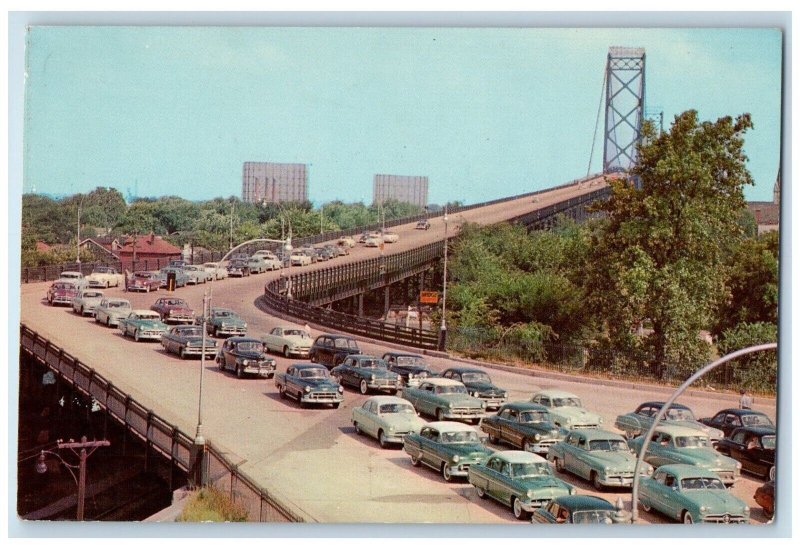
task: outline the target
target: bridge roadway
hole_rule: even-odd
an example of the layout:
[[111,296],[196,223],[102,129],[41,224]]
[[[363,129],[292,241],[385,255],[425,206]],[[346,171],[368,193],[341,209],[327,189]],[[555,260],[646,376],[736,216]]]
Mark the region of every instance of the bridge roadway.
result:
[[[203,433],[212,443],[229,452],[234,462],[239,455],[243,472],[293,504],[307,520],[330,523],[516,523],[510,510],[490,500],[480,500],[467,482],[447,483],[432,469],[412,467],[403,449],[381,449],[375,440],[356,436],[350,421],[351,409],[361,405],[366,397],[346,388],[345,401],[338,410],[326,408],[301,409],[294,401],[281,401],[272,380],[242,379],[221,372],[208,360],[204,377],[203,400]],[[136,343],[121,336],[119,331],[98,325],[89,318],[81,319],[66,308],[49,308],[44,298],[49,283],[35,283],[21,286],[21,321],[78,358],[145,405],[188,434],[196,432],[200,360],[184,360],[164,353],[158,343]],[[609,427],[617,415],[627,412],[646,399],[663,398],[665,394],[634,388],[602,387],[588,380],[563,381],[497,370],[490,371],[495,383],[509,390],[510,400],[524,400],[540,388],[559,387],[580,395],[587,407],[600,412]],[[277,274],[273,273],[179,289],[176,293],[199,310],[206,287],[213,290],[213,305],[234,308],[248,321],[250,335],[260,336],[285,321],[265,315],[257,306],[265,283]],[[492,223],[532,208],[531,198],[462,213],[451,219],[451,226],[465,220]],[[435,219],[429,231],[415,231],[411,225],[392,228],[400,234],[400,242],[386,246],[386,254],[431,242],[443,235],[443,220]],[[682,399],[699,417],[712,414],[721,408],[735,405],[735,397],[711,394],[686,396]],[[751,497],[762,481],[744,474],[732,491],[751,506],[753,522],[766,522],[762,512]],[[148,308],[159,294],[126,294],[115,288],[105,293],[129,298],[135,308]],[[540,196],[536,206],[545,206],[580,190],[571,188]],[[372,257],[380,251],[357,246],[350,256],[336,260],[340,262]],[[590,484],[570,475],[559,475],[586,494],[596,493]],[[389,345],[362,342],[362,351],[380,356]],[[640,511],[642,523],[668,522],[662,515]],[[598,494],[612,501],[621,496],[628,503],[630,491],[610,491]],[[430,357],[429,364],[440,371],[457,361]],[[758,400],[756,407],[775,417],[775,402]],[[294,361],[275,356],[280,370]],[[323,268],[327,262],[303,269]]]

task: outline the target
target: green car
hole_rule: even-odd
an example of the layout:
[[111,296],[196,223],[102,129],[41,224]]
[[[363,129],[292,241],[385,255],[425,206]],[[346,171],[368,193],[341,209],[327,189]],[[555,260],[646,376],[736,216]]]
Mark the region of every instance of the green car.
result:
[[564,439],[567,431],[558,428],[552,421],[546,408],[529,402],[514,402],[505,404],[499,410],[496,415],[485,417],[482,421],[480,426],[483,431],[487,433],[490,441],[495,444],[502,441],[523,450],[539,454],[546,454],[552,445]]
[[[598,491],[608,487],[629,487],[633,484],[636,461],[636,456],[632,454],[626,440],[619,434],[597,429],[591,430],[576,430],[569,432],[566,439],[553,445],[548,451],[547,459],[552,462],[558,472],[568,471],[591,482]],[[652,474],[653,467],[644,463],[639,473],[648,476]]]
[[407,401],[401,398],[392,396],[375,396],[366,400],[362,406],[353,408],[351,416],[354,427],[358,434],[366,434],[378,439],[381,447],[386,448],[390,444],[402,444],[405,436],[418,432],[426,422],[418,416],[412,405]]
[[647,513],[653,508],[678,521],[688,524],[700,522],[709,523],[748,523],[751,511],[747,504],[729,492],[718,475],[705,469],[687,465],[665,465],[658,468],[650,478],[642,479],[639,488],[639,502]]
[[460,419],[472,421],[476,423],[483,417],[486,405],[484,401],[469,395],[467,389],[464,384],[454,380],[439,378],[427,378],[416,387],[406,387],[403,391],[403,397],[413,404],[417,411],[434,417],[439,421],[443,421],[447,419]]
[[136,342],[145,339],[156,340],[160,340],[162,336],[167,330],[168,326],[161,321],[160,315],[156,312],[148,310],[132,310],[126,317],[122,318],[118,321],[118,327],[123,336],[132,336]]
[[[718,452],[712,447],[709,437],[703,431],[689,427],[666,425],[657,427],[645,455],[645,460],[656,468],[668,464],[684,464],[699,467],[718,475],[726,485],[733,485],[740,475],[742,465],[737,461]],[[644,441],[644,435],[632,440],[630,444],[633,451],[638,455]]]
[[388,370],[386,363],[382,359],[368,355],[352,354],[347,356],[338,366],[332,368],[331,373],[342,385],[350,385],[359,389],[362,394],[367,394],[370,390],[385,391],[396,394],[402,386],[402,376]]
[[[225,308],[215,308],[211,309],[210,315],[207,319],[207,333],[215,337],[232,336],[245,336],[247,329],[247,323],[232,310]],[[202,318],[198,318],[198,323],[202,322]]]
[[488,495],[499,502],[511,507],[515,517],[520,520],[528,518],[531,512],[546,505],[554,498],[567,495],[575,495],[577,491],[575,487],[555,477],[551,468],[545,459],[532,453],[518,450],[512,450],[495,453],[483,462],[470,468],[468,477],[469,481],[475,487],[479,497],[484,498]]
[[600,415],[584,408],[579,397],[571,393],[558,389],[541,390],[531,398],[531,402],[545,407],[549,412],[553,422],[558,426],[567,430],[576,429],[597,429],[601,427],[603,419]]
[[428,423],[420,429],[419,433],[410,433],[403,439],[404,451],[410,455],[412,463],[415,467],[424,464],[440,472],[445,480],[449,482],[455,477],[466,477],[470,468],[479,463],[491,454],[492,450],[482,445],[479,433],[473,428],[457,422],[445,421]]

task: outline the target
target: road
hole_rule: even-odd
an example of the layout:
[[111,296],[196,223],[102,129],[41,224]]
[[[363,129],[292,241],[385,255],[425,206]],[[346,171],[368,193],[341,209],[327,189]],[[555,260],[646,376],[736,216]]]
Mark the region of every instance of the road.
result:
[[[218,370],[210,360],[205,365],[203,404],[203,432],[207,439],[244,460],[241,469],[272,492],[290,500],[312,520],[321,522],[370,523],[516,523],[510,510],[490,500],[480,500],[467,482],[446,483],[439,474],[428,468],[413,468],[403,449],[381,449],[375,440],[357,436],[350,422],[351,409],[361,405],[366,398],[348,388],[341,408],[302,409],[293,401],[280,400],[272,380],[240,379]],[[59,345],[184,432],[194,434],[197,421],[200,360],[186,360],[165,354],[158,343],[137,343],[122,337],[118,330],[98,325],[89,318],[82,319],[66,308],[50,308],[43,299],[49,283],[35,283],[21,287],[21,321]],[[510,400],[525,400],[537,389],[557,386],[579,395],[587,408],[600,412],[609,427],[617,415],[630,411],[643,400],[663,398],[663,394],[644,394],[641,389],[601,388],[587,380],[566,382],[492,369],[493,382],[509,390]],[[272,273],[178,289],[176,294],[200,310],[205,289],[212,290],[214,305],[234,308],[248,321],[248,334],[258,336],[285,322],[268,316],[256,307],[265,283],[278,275]],[[451,216],[451,226],[467,221],[491,223],[531,209],[531,198]],[[386,246],[386,254],[421,245],[443,235],[443,220],[436,218],[429,231],[415,231],[411,225],[392,228],[401,235],[400,242]],[[720,395],[683,397],[699,418],[735,403]],[[751,506],[753,522],[766,521],[751,497],[762,481],[745,475],[732,491]],[[117,288],[105,293],[129,298],[134,308],[149,308],[159,294],[125,294]],[[351,256],[301,269],[319,268],[378,255],[380,251],[357,246]],[[539,196],[537,205],[544,205],[581,191],[571,188]],[[596,493],[588,483],[569,475],[559,475],[585,493]],[[362,351],[380,355],[392,346],[365,342]],[[439,371],[456,363],[452,359],[430,358],[430,365]],[[611,500],[631,498],[628,491],[612,491],[599,494]],[[640,512],[642,522],[667,522],[662,515]],[[774,401],[757,402],[756,407],[775,417]],[[279,370],[295,361],[276,356]]]

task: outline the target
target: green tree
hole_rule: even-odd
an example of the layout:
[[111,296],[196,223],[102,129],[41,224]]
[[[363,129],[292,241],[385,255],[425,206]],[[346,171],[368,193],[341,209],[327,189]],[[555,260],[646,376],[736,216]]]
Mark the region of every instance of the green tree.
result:
[[[736,385],[758,392],[775,394],[777,386],[777,355],[774,349],[746,355],[730,362],[728,366],[732,372],[732,380]],[[749,323],[744,322],[724,331],[718,342],[720,353],[724,355],[746,347],[777,341],[777,324],[762,322]]]

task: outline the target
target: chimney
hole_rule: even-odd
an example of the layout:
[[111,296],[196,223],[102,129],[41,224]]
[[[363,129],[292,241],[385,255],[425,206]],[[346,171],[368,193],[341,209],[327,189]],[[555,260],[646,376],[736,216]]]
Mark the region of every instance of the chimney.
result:
[[761,209],[756,208],[755,211],[754,218],[755,216],[756,225],[761,224]]

